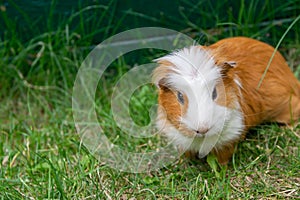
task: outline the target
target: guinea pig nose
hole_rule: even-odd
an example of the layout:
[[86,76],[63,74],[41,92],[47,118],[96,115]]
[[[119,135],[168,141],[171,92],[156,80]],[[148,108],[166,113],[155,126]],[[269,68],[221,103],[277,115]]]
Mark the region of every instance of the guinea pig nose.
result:
[[204,134],[208,132],[209,130],[209,128],[205,127],[201,127],[203,128],[200,128],[197,130],[194,131],[198,134]]

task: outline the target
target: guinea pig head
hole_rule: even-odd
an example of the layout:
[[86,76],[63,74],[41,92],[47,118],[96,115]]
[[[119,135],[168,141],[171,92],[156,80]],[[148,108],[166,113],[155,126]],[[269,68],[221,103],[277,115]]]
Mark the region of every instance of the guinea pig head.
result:
[[224,63],[219,66],[209,52],[200,46],[191,46],[157,59],[159,66],[153,71],[153,80],[159,89],[158,101],[159,105],[158,114],[159,129],[163,131],[173,127],[183,135],[190,138],[195,137],[199,137],[210,136],[223,133],[222,132],[230,122],[232,110],[238,106],[235,88],[233,81],[229,72],[232,66],[228,63]]

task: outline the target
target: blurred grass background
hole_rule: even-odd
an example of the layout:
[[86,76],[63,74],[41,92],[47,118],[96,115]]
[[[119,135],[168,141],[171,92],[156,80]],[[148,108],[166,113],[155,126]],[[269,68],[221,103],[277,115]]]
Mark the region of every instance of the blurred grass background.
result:
[[[300,0],[263,1],[253,0],[228,1],[188,0],[166,1],[143,1],[91,0],[83,1],[33,0],[1,0],[0,5],[0,80],[0,195],[1,199],[163,199],[294,199],[300,198],[299,186],[300,146],[299,127],[280,127],[276,124],[263,125],[252,130],[247,140],[240,144],[232,162],[223,176],[218,177],[205,162],[183,159],[156,172],[145,174],[127,174],[110,168],[94,158],[80,143],[80,138],[76,133],[72,117],[71,100],[73,83],[81,63],[93,47],[105,39],[117,33],[134,28],[148,26],[163,27],[183,32],[203,44],[210,44],[222,38],[241,35],[258,39],[275,46],[289,26],[300,14]],[[149,50],[141,53],[141,57],[125,56],[113,62],[103,78],[103,85],[98,88],[98,113],[101,118],[101,124],[113,142],[134,151],[138,145],[151,144],[148,140],[130,141],[116,126],[111,115],[109,99],[113,86],[119,78],[135,64],[147,63],[162,53]],[[280,52],[284,55],[296,76],[300,79],[300,21],[290,29],[279,48]],[[136,121],[145,124],[149,121],[147,108],[155,103],[155,88],[146,86],[136,93],[132,100],[132,111]]]

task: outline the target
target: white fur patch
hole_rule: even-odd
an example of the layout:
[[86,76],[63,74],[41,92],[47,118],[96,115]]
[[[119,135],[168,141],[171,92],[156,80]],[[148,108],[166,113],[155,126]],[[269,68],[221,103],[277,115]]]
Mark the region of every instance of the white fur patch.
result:
[[[172,72],[167,75],[166,80],[167,84],[186,95],[188,99],[188,106],[186,114],[179,119],[180,121],[189,131],[194,132],[204,127],[210,130],[202,137],[187,137],[182,134],[168,121],[162,122],[162,119],[166,119],[165,113],[159,107],[158,116],[157,127],[164,132],[171,142],[178,146],[183,150],[191,150],[195,152],[199,152],[199,156],[202,157],[208,154],[213,148],[217,148],[231,141],[239,138],[242,130],[243,130],[243,120],[238,102],[232,102],[236,105],[236,109],[229,109],[223,106],[218,105],[212,98],[212,94],[217,84],[222,82],[220,68],[216,67],[214,59],[204,50],[198,46],[191,46],[156,60],[161,61],[167,61],[171,63]],[[235,82],[241,88],[238,78]]]

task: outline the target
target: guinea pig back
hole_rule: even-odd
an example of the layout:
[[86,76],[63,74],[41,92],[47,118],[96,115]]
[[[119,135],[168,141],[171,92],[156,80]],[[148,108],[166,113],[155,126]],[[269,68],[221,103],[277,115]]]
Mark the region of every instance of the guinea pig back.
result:
[[255,126],[263,122],[276,122],[288,124],[295,122],[300,118],[300,84],[296,77],[293,74],[282,55],[277,51],[271,62],[267,72],[260,86],[259,85],[264,72],[269,63],[274,50],[272,46],[256,40],[242,37],[236,37],[222,40],[208,47],[216,61],[216,63],[221,63],[227,60],[232,60],[236,63],[236,67],[227,74],[230,76],[236,76],[240,80],[242,95],[239,100],[244,117],[244,122],[247,127]]
[[235,144],[242,139],[249,128],[264,122],[276,122],[289,124],[297,121],[300,117],[300,83],[291,71],[280,53],[276,52],[265,76],[260,85],[259,84],[264,72],[270,61],[274,48],[267,44],[253,39],[241,37],[235,37],[221,40],[211,46],[192,46],[177,51],[156,60],[159,64],[153,73],[153,81],[159,87],[157,126],[180,150],[195,153],[202,157],[210,152],[216,155],[220,164],[226,164],[233,153]]

